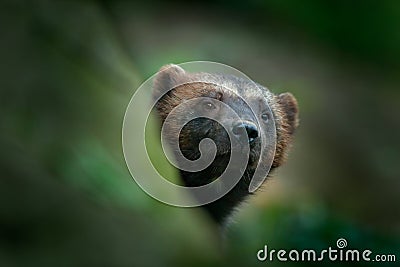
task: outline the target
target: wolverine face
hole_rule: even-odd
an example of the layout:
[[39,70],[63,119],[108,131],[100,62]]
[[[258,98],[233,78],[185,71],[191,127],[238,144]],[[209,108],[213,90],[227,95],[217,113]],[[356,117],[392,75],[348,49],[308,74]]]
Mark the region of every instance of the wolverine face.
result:
[[[232,150],[239,151],[243,147],[249,149],[247,170],[254,169],[260,160],[261,151],[273,158],[272,168],[278,167],[283,161],[286,149],[291,141],[291,137],[297,125],[297,103],[293,96],[287,93],[279,95],[274,95],[266,88],[253,82],[233,76],[203,73],[187,73],[177,65],[163,67],[155,79],[153,96],[157,99],[156,108],[163,125],[167,118],[175,111],[175,116],[169,120],[169,129],[166,133],[166,139],[173,140],[175,135],[179,135],[179,147],[174,152],[181,153],[186,159],[194,161],[200,158],[204,152],[206,154],[213,149],[205,149],[201,151],[201,144],[203,140],[211,139],[214,143],[216,150],[213,163],[199,174],[206,176],[210,173],[214,176],[219,176],[226,166]],[[273,133],[273,140],[264,138],[268,135],[270,139]],[[212,180],[217,177],[208,177]],[[177,106],[181,109],[176,111]],[[198,115],[193,117],[193,113]]]
[[[180,148],[184,156],[191,160],[197,160],[200,156],[199,145],[202,139],[208,138],[213,140],[217,149],[216,157],[229,157],[233,143],[239,147],[250,147],[249,161],[249,165],[257,161],[260,153],[261,138],[263,127],[259,124],[268,122],[270,115],[267,111],[266,102],[262,96],[249,99],[258,110],[253,110],[244,99],[228,89],[210,84],[211,91],[201,94],[198,101],[190,109],[190,111],[204,116],[191,120],[181,129],[179,141]],[[233,116],[229,115],[232,111],[238,116]],[[237,142],[231,142],[230,138],[235,138]],[[188,112],[180,115],[185,117]],[[256,113],[261,114],[258,119]],[[178,89],[177,93],[184,88]],[[231,136],[227,133],[231,131]]]

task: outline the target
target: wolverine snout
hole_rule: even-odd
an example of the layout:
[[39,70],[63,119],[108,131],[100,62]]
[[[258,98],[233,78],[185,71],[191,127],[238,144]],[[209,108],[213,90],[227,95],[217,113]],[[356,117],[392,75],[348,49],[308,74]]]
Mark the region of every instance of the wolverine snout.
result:
[[249,143],[251,144],[252,143],[259,137],[259,134],[257,126],[252,122],[248,121],[243,121],[236,123],[233,125],[232,132],[239,137],[240,137],[244,134],[247,134]]

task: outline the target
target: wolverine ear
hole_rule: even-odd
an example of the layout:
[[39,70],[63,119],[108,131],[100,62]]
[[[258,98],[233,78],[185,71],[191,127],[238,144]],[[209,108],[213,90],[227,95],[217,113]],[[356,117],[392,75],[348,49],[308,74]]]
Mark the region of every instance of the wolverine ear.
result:
[[157,74],[154,80],[153,91],[153,95],[156,99],[157,98],[163,95],[179,84],[180,80],[184,77],[185,73],[185,71],[180,67],[176,65],[172,64],[168,64],[168,65],[163,66]]
[[288,132],[289,134],[293,134],[296,129],[298,125],[298,108],[297,101],[294,96],[290,93],[283,93],[278,95],[278,101],[282,108],[284,116],[285,117],[289,127],[288,128]]

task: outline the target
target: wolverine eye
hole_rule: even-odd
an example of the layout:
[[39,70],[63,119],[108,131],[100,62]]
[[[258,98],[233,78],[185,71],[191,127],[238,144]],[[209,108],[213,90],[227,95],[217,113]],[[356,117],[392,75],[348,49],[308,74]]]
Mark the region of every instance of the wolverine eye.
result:
[[269,113],[265,112],[261,114],[261,118],[264,122],[268,122],[270,118],[270,117]]
[[204,109],[209,110],[213,110],[217,108],[212,102],[208,101],[204,102],[203,105]]

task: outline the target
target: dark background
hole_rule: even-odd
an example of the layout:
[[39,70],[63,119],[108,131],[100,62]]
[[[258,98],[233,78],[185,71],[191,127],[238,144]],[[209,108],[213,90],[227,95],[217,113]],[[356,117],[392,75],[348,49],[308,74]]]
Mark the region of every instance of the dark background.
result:
[[[1,35],[0,50],[1,177],[0,182],[0,266],[252,266],[268,264],[256,262],[256,252],[266,244],[271,248],[298,249],[336,247],[337,238],[347,238],[349,249],[371,249],[374,253],[395,254],[400,261],[400,142],[400,1],[291,1],[203,1],[193,5],[186,2],[148,2],[140,4],[126,1],[2,1],[0,8]],[[124,162],[121,145],[121,129],[125,109],[136,88],[165,64],[207,59],[231,65],[277,93],[291,91],[299,101],[301,123],[287,164],[278,170],[264,189],[236,214],[235,221],[227,231],[225,256],[221,253],[217,235],[209,221],[198,210],[169,207],[154,200],[141,191],[130,176]],[[376,266],[395,266],[388,262]]]

